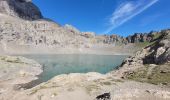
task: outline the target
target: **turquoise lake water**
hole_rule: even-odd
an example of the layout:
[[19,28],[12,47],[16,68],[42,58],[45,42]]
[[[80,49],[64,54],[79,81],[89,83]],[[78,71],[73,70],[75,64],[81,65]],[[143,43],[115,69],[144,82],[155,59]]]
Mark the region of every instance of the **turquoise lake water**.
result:
[[124,59],[128,57],[129,56],[121,55],[24,55],[25,57],[36,60],[38,62],[45,67],[43,69],[44,71],[41,76],[45,81],[48,80],[57,75],[63,74],[76,73],[81,73],[94,72],[98,72],[104,74],[115,69],[115,68],[121,64]]

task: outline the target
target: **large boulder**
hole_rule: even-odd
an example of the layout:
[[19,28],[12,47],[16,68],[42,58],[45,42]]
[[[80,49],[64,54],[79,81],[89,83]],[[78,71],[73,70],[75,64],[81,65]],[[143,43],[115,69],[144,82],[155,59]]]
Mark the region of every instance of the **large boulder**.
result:
[[156,63],[160,63],[169,62],[170,60],[170,30],[166,30],[162,31],[162,38],[155,47],[156,48],[155,52],[156,51],[155,55],[154,58],[155,56],[155,61]]
[[35,6],[32,2],[32,0],[0,0],[0,13],[16,17],[22,18],[28,20],[34,20],[41,19],[42,17],[42,15],[38,7]]

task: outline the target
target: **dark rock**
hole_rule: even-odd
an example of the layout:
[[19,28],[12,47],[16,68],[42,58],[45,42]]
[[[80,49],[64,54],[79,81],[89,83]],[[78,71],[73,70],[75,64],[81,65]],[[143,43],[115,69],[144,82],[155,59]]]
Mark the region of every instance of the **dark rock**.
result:
[[111,100],[111,94],[109,93],[105,93],[96,97],[96,100]]
[[0,0],[0,13],[16,17],[18,17],[28,20],[35,20],[43,18],[41,13],[39,9],[33,4],[31,0]]
[[167,86],[169,84],[166,82],[160,84],[163,84],[161,85]]
[[168,71],[162,70],[161,69],[160,73],[168,73]]
[[150,94],[151,92],[148,90],[144,91]]

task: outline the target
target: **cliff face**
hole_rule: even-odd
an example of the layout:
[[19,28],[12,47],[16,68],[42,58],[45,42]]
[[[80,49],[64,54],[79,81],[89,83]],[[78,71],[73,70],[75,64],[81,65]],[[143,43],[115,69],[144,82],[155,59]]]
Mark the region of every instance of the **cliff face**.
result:
[[32,0],[0,0],[0,13],[16,17],[18,17],[28,20],[32,20],[41,19],[42,17],[41,13],[37,7],[32,3]]
[[59,25],[53,22],[48,21],[44,20],[38,21],[29,21],[21,20],[9,17],[1,17],[0,28],[0,40],[2,43],[15,44],[22,45],[39,46],[54,46],[59,47],[63,45],[66,46],[65,43],[72,39],[72,40],[80,39],[82,38],[78,38],[79,36],[74,34],[74,32],[72,32],[59,26]]
[[84,41],[84,37],[80,35],[80,33],[78,30],[76,31],[68,25],[65,26],[67,27],[62,27],[58,24],[52,21],[43,18],[40,11],[39,10],[32,2],[32,0],[0,0],[0,42],[2,47],[4,51],[9,51],[10,47],[15,48],[18,46],[22,48],[22,47],[26,46],[33,47],[60,47],[66,47],[71,46],[75,47],[81,43],[81,41]]
[[126,37],[118,36],[120,35],[111,34],[113,35],[108,35],[96,36],[96,39],[99,41],[104,43],[105,44],[113,44],[122,45],[126,45],[130,43],[134,44],[143,43],[148,43],[148,44],[153,41],[154,41],[154,39],[161,35],[161,32],[156,32],[152,31],[148,33],[135,33],[132,35]]

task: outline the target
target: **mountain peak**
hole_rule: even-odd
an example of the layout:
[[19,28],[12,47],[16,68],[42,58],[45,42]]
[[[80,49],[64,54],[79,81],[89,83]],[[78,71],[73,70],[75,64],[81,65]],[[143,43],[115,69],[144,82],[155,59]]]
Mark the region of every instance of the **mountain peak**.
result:
[[32,3],[32,0],[0,0],[0,13],[3,14],[15,17],[17,17],[28,20],[35,20],[43,18],[41,13],[38,7]]

